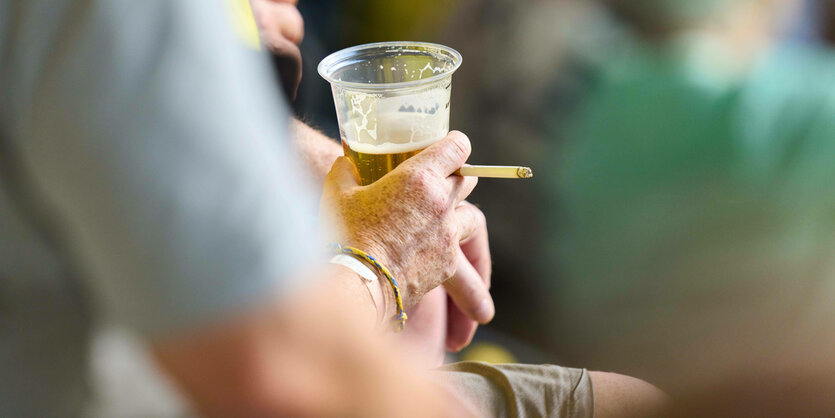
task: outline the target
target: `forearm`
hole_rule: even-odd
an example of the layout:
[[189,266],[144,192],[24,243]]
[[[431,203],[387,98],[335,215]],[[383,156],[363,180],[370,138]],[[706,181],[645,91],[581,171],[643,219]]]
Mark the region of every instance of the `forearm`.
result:
[[317,185],[322,186],[325,177],[336,159],[343,155],[343,151],[339,143],[297,119],[293,118],[291,122],[292,137],[294,146],[305,162]]
[[[361,321],[363,325],[370,329],[375,329],[390,325],[389,320],[394,316],[395,308],[394,296],[388,283],[383,282],[384,278],[378,278],[377,282],[366,284],[355,271],[343,266],[339,265],[332,270],[333,290],[345,306],[350,307],[357,321]],[[380,328],[386,330],[389,328]]]
[[[316,400],[316,393],[346,390],[357,382],[323,388],[315,382],[334,378],[327,368],[321,369],[321,364],[363,365],[373,366],[376,356],[361,347],[384,347],[374,329],[377,314],[364,285],[353,271],[341,266],[329,265],[305,275],[303,287],[281,296],[253,311],[243,312],[236,318],[179,336],[171,336],[152,341],[155,357],[201,414],[207,416],[262,416],[339,415],[339,410],[327,410],[338,405],[323,405]],[[289,399],[286,394],[303,392],[305,396]],[[340,376],[335,377],[354,380],[360,376]]]

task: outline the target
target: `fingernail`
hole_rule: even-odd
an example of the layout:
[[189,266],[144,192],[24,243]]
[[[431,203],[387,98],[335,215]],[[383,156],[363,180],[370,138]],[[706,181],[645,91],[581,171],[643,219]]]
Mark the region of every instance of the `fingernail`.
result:
[[482,300],[476,309],[475,312],[476,319],[478,322],[483,324],[489,322],[493,317],[495,313],[495,308],[491,300],[486,298],[487,299]]

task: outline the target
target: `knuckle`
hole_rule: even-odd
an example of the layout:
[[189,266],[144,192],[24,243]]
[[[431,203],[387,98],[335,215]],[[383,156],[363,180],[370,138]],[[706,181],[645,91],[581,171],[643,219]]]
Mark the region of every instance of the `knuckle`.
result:
[[446,199],[444,195],[433,190],[431,190],[425,195],[427,196],[429,209],[433,214],[438,217],[442,217],[448,213],[449,209]]
[[424,195],[432,192],[433,188],[434,180],[431,174],[427,171],[418,169],[412,167],[405,171],[404,174],[405,175],[410,187],[416,192]]
[[456,211],[456,217],[462,224],[469,225],[475,224],[476,220],[476,216],[473,210],[465,207],[464,209]]
[[451,141],[454,145],[454,147],[451,147],[453,152],[456,157],[466,160],[469,156],[471,152],[471,144],[467,136],[462,133],[458,131],[452,131],[449,135]]
[[460,213],[463,215],[463,220],[474,227],[486,226],[486,217],[482,211],[477,207],[468,202],[465,202]]
[[473,205],[470,205],[471,209],[471,213],[473,214],[476,225],[481,226],[487,225],[486,224],[487,220],[485,214],[478,208]]
[[446,279],[452,278],[455,274],[456,270],[455,266],[452,262],[446,266],[442,272],[443,277]]
[[400,165],[396,168],[386,175],[392,178],[406,183],[410,183],[414,181],[420,174],[420,170],[416,167],[409,163],[407,160],[406,162]]
[[426,190],[431,190],[434,180],[430,172],[426,170],[412,170],[413,172],[412,177],[416,185]]
[[385,187],[386,189],[391,188],[398,190],[408,191],[412,187],[413,177],[412,171],[407,169],[404,167],[398,167],[397,169],[385,174],[380,180],[368,186],[372,188],[381,188]]
[[291,41],[295,43],[301,42],[304,36],[304,21],[302,16],[298,9],[293,6],[290,13],[291,20],[293,20],[292,29],[292,37]]
[[304,21],[301,14],[294,4],[290,3],[275,3],[268,7],[260,6],[253,8],[253,14],[260,26],[269,33],[274,36],[284,36],[290,41],[296,43],[300,42],[304,32]]

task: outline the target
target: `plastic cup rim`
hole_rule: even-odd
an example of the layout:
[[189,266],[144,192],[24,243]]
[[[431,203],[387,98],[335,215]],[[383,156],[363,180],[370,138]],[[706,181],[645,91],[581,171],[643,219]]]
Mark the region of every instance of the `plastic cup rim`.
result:
[[[380,42],[358,45],[337,51],[324,58],[319,64],[317,69],[320,76],[333,85],[345,88],[360,90],[383,91],[389,91],[422,86],[448,78],[459,68],[463,60],[461,54],[453,48],[441,44],[426,42],[398,41],[392,42]],[[349,82],[335,79],[329,75],[327,70],[353,53],[364,50],[385,47],[408,47],[414,46],[438,49],[449,54],[453,57],[453,65],[451,69],[442,73],[424,79],[391,83],[371,83]]]

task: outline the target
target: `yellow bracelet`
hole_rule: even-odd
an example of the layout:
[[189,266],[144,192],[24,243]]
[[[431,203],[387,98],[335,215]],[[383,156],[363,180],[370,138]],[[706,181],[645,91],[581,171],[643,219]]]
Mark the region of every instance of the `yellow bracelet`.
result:
[[396,281],[389,270],[368,253],[356,248],[342,245],[338,243],[333,243],[332,248],[333,252],[339,254],[346,254],[361,258],[379,270],[388,280],[393,290],[395,297],[397,312],[393,319],[395,321],[395,331],[399,332],[405,329],[405,325],[407,318],[403,305],[402,299],[399,287]]

